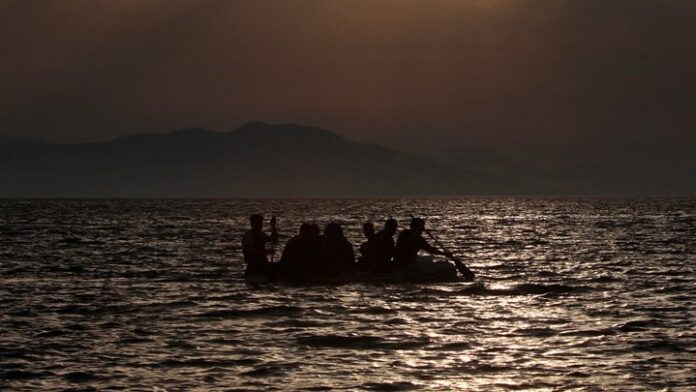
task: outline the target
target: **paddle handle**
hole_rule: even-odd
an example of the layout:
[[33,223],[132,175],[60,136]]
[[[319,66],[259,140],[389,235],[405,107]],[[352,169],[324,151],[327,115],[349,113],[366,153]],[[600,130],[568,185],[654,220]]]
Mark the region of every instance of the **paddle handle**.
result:
[[447,247],[443,244],[427,229],[425,229],[425,231],[428,235],[435,243],[439,248],[446,252],[451,253]]
[[276,243],[278,239],[277,226],[277,222],[276,218],[273,214],[270,221],[271,230],[272,230],[271,238],[272,238],[271,244],[271,248],[272,254],[271,252],[270,262],[272,263],[274,262],[275,248]]

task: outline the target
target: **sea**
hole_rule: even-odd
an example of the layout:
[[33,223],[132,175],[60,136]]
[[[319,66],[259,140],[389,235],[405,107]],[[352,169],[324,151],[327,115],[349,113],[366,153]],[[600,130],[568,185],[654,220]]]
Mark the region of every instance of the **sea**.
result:
[[[260,390],[497,391],[696,391],[696,198],[364,198],[350,199],[0,199],[0,389],[11,391],[51,390],[200,391]],[[475,281],[438,284],[249,285],[244,281],[240,241],[252,212],[277,217],[282,243],[296,233],[301,222],[340,222],[356,249],[362,240],[361,225],[368,220],[379,226],[392,216],[405,228],[411,215],[424,217],[433,234],[478,274]],[[283,247],[281,243],[273,258],[277,260]]]

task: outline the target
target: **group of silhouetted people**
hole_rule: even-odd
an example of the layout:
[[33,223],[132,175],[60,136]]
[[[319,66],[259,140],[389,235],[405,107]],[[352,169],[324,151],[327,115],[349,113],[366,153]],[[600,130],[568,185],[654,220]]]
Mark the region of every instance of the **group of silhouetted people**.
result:
[[263,233],[263,216],[256,214],[250,217],[251,229],[245,234],[242,242],[247,274],[272,274],[277,273],[299,278],[304,277],[332,275],[355,270],[386,272],[396,268],[403,268],[414,262],[420,249],[432,254],[439,254],[451,257],[451,253],[442,251],[430,245],[422,236],[425,229],[425,221],[418,218],[412,218],[409,229],[403,230],[394,241],[398,228],[397,220],[391,218],[386,221],[383,228],[376,233],[372,222],[366,222],[362,228],[366,239],[360,246],[360,255],[356,261],[352,244],[345,237],[341,225],[335,222],[328,223],[321,235],[319,225],[304,222],[300,227],[299,233],[290,239],[283,250],[279,263],[273,263],[268,260],[268,255],[272,255],[274,251],[266,247],[267,243],[278,243],[278,235],[275,218],[271,219],[271,235]]
[[361,244],[360,249],[361,256],[358,259],[358,264],[361,269],[366,270],[370,270],[382,272],[390,270],[394,265],[395,248],[394,237],[397,232],[398,224],[396,220],[390,218],[385,223],[383,229],[376,233],[372,222],[366,222],[363,226],[363,230],[366,240]]
[[354,252],[351,243],[345,238],[342,227],[338,224],[332,222],[327,225],[321,235],[319,228],[316,224],[303,223],[300,227],[299,233],[288,241],[283,251],[278,267],[280,272],[291,275],[316,274],[325,274],[335,271],[341,271],[351,269],[354,264]]

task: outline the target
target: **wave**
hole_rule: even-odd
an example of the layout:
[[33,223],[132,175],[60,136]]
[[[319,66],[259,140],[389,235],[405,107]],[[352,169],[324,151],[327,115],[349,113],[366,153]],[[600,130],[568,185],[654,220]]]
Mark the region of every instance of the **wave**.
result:
[[360,385],[360,389],[382,391],[404,391],[420,389],[421,387],[415,384],[405,381],[400,382],[368,382]]
[[372,314],[376,315],[387,314],[394,314],[398,313],[398,311],[394,309],[387,308],[378,306],[372,306],[370,307],[364,308],[360,308],[353,311],[353,313],[357,313]]
[[451,343],[447,343],[437,346],[433,347],[433,350],[440,351],[460,351],[464,350],[469,349],[473,346],[470,342],[449,342]]
[[245,310],[231,309],[210,311],[195,315],[195,317],[202,318],[243,318],[266,317],[296,316],[304,312],[304,308],[293,306],[270,306],[272,307],[267,307]]
[[633,332],[640,331],[648,329],[653,328],[661,324],[656,320],[633,320],[614,326],[613,328],[618,331],[623,332]]
[[72,304],[63,306],[55,310],[56,313],[61,314],[76,314],[83,315],[106,314],[122,314],[131,313],[137,311],[137,307],[130,305],[117,305],[97,306],[75,305]]
[[254,369],[247,371],[241,373],[242,376],[251,377],[264,377],[281,376],[287,373],[290,369],[286,366],[261,366]]
[[182,367],[201,368],[207,368],[220,367],[222,368],[229,367],[250,366],[259,363],[259,360],[251,358],[247,358],[235,360],[211,360],[200,358],[194,358],[183,360],[175,359],[168,359],[149,366],[159,368],[178,368]]
[[205,342],[217,345],[236,346],[241,345],[242,341],[238,339],[220,338],[212,338],[214,339],[209,339]]
[[35,379],[44,377],[53,376],[54,374],[50,372],[38,372],[21,370],[13,369],[0,373],[0,380],[22,380]]
[[633,345],[633,349],[637,351],[658,352],[671,352],[676,353],[685,352],[689,352],[688,346],[684,344],[679,342],[666,339],[657,339],[659,340],[644,341],[637,343]]
[[548,337],[556,335],[558,332],[551,328],[519,328],[512,331],[514,335],[520,336],[543,337]]
[[298,328],[319,327],[326,327],[331,325],[332,323],[324,321],[305,320],[305,319],[290,318],[288,319],[282,319],[265,325],[275,327]]
[[452,296],[491,296],[498,295],[503,296],[530,295],[561,294],[583,292],[591,290],[588,286],[575,286],[560,284],[537,284],[531,283],[514,285],[509,287],[488,287],[482,283],[475,283],[464,288],[451,291],[426,288],[420,291],[419,294]]
[[62,336],[71,333],[70,331],[67,331],[63,329],[57,328],[53,328],[55,329],[50,329],[38,332],[33,335],[34,338],[46,338]]
[[141,344],[151,342],[153,342],[153,339],[138,337],[123,337],[125,338],[121,338],[118,342],[118,344],[122,345],[137,344]]
[[190,307],[199,305],[196,302],[188,300],[181,300],[177,301],[161,302],[156,302],[147,304],[139,305],[146,308],[173,308]]
[[425,338],[421,338],[409,340],[389,340],[384,338],[373,336],[352,336],[330,335],[316,335],[297,338],[297,343],[303,345],[314,347],[339,348],[351,349],[384,350],[403,350],[422,348],[430,343],[429,339]]
[[559,335],[563,336],[594,337],[614,335],[618,334],[642,331],[651,329],[660,325],[660,322],[653,320],[631,320],[611,327],[592,329],[580,329],[560,332]]
[[102,378],[95,373],[79,371],[74,372],[67,373],[61,376],[66,380],[70,382],[77,383],[91,381],[96,380]]
[[590,279],[591,282],[603,283],[610,282],[617,282],[624,281],[624,279],[613,276],[608,275],[604,275],[602,276],[601,276]]
[[589,337],[596,337],[616,334],[615,330],[611,328],[601,328],[597,329],[585,329],[569,331],[563,331],[558,334],[564,336]]

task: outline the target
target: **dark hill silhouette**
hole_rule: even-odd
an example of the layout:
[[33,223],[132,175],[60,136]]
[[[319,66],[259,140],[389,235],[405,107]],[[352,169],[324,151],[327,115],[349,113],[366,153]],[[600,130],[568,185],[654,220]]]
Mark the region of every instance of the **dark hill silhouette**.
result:
[[72,144],[0,142],[0,196],[94,197],[214,197],[237,196],[352,196],[505,194],[527,192],[523,186],[510,180],[448,167],[375,145],[351,142],[330,131],[291,124],[276,125],[254,122],[227,133],[214,132],[199,128],[183,129],[164,134],[149,134],[128,136],[105,142]]

